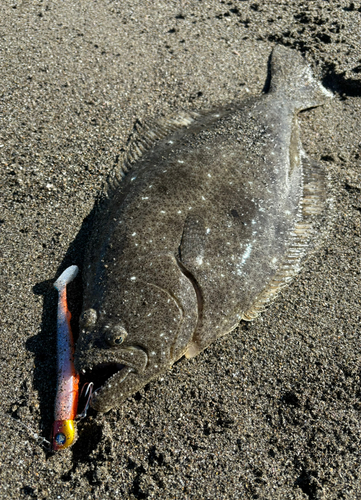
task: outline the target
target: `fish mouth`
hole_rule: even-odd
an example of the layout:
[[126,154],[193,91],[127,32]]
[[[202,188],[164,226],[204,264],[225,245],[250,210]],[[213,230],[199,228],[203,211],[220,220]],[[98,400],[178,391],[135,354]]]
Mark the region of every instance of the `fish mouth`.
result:
[[126,386],[125,382],[130,374],[134,376],[140,375],[144,372],[148,362],[148,356],[146,350],[138,346],[133,346],[125,349],[109,352],[103,352],[104,360],[99,360],[99,355],[91,362],[81,368],[81,378],[83,383],[89,382],[93,382],[94,388],[90,404],[95,410],[105,412],[114,407],[119,399],[125,399],[129,395]]
[[96,394],[106,383],[112,379],[121,372],[128,373],[130,369],[131,371],[135,371],[133,368],[128,366],[121,363],[111,362],[107,363],[105,362],[99,364],[88,370],[82,379],[86,382],[93,382],[95,389],[93,390],[93,394]]

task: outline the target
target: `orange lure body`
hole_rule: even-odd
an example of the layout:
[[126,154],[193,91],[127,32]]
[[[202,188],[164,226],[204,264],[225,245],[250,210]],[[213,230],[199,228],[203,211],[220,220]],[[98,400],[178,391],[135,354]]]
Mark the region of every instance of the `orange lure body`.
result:
[[52,429],[52,447],[53,451],[59,451],[69,447],[75,442],[76,436],[76,431],[75,420],[77,412],[79,393],[79,375],[76,371],[74,365],[74,342],[70,324],[71,314],[68,308],[66,287],[76,276],[78,272],[78,266],[70,266],[61,275],[54,284],[59,294],[57,322],[57,391],[55,403],[54,421]]

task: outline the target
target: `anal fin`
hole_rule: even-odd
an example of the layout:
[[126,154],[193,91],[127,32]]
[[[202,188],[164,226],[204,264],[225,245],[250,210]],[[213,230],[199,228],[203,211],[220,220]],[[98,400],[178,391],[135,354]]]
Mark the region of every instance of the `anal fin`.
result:
[[317,241],[316,230],[318,235],[322,220],[322,215],[327,208],[327,188],[328,180],[326,171],[323,166],[308,158],[304,152],[302,152],[303,182],[303,192],[302,203],[300,213],[300,218],[296,223],[292,233],[288,251],[284,258],[282,263],[274,276],[257,298],[250,309],[242,314],[242,319],[248,321],[255,319],[277,296],[283,287],[289,284],[294,277],[298,273],[305,258]]

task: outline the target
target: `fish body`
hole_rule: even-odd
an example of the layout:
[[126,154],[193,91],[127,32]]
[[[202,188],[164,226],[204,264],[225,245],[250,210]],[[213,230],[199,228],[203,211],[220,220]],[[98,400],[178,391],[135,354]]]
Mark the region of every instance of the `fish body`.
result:
[[108,411],[168,368],[182,356],[193,357],[219,337],[233,330],[242,319],[253,319],[277,293],[297,272],[308,245],[313,216],[322,210],[324,202],[324,172],[307,159],[300,143],[297,112],[322,103],[332,95],[314,79],[308,65],[298,53],[278,45],[273,52],[271,62],[271,87],[267,94],[206,113],[185,115],[144,130],[144,137],[134,142],[129,161],[125,162],[121,180],[115,183],[95,220],[84,264],[84,291],[81,333],[76,352],[76,363],[80,371],[104,371],[106,381],[93,397],[92,406],[99,411]]
[[59,451],[69,447],[74,443],[76,436],[76,428],[74,422],[77,412],[79,389],[79,375],[76,371],[74,365],[74,345],[72,332],[70,324],[71,316],[67,303],[67,294],[66,287],[76,276],[78,272],[78,266],[69,266],[53,284],[59,293],[57,323],[57,391],[55,403],[54,420],[52,431],[52,447],[53,451]]

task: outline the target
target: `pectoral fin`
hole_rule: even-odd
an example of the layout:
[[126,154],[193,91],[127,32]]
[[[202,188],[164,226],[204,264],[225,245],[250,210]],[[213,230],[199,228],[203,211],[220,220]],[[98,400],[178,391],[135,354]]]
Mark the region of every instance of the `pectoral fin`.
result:
[[203,262],[204,252],[206,241],[206,231],[203,218],[197,214],[192,214],[187,216],[184,225],[181,243],[180,246],[180,260],[185,267],[190,270],[201,266]]

